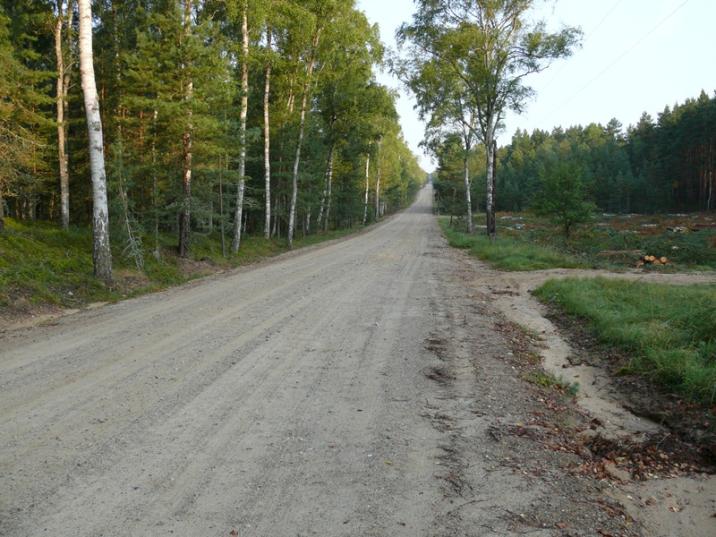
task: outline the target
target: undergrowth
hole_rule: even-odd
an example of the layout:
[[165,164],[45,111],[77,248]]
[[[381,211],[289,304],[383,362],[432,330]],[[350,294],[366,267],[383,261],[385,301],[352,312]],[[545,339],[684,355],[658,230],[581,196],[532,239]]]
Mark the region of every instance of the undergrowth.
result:
[[[279,254],[288,250],[285,240],[267,240],[260,236],[243,236],[238,255],[223,256],[219,233],[192,233],[190,256],[186,261],[176,256],[176,237],[172,234],[161,234],[160,239],[160,256],[157,260],[148,245],[154,242],[147,237],[143,242],[144,269],[140,272],[123,250],[122,245],[113,243],[114,283],[107,287],[93,276],[92,253],[92,234],[90,228],[73,226],[66,232],[56,225],[42,222],[28,223],[6,218],[4,231],[0,233],[0,308],[19,310],[32,309],[33,305],[52,305],[64,307],[77,307],[94,301],[111,301],[169,287],[209,273],[242,265]],[[298,248],[347,235],[356,230],[344,229],[300,237],[294,241],[294,247]],[[230,236],[226,246],[230,249]]]
[[447,218],[440,218],[440,225],[450,245],[457,248],[468,249],[471,254],[489,263],[496,268],[509,271],[521,271],[538,270],[552,268],[587,268],[585,264],[578,259],[548,246],[528,242],[505,235],[501,235],[492,243],[484,233],[478,232],[470,234],[451,227]]

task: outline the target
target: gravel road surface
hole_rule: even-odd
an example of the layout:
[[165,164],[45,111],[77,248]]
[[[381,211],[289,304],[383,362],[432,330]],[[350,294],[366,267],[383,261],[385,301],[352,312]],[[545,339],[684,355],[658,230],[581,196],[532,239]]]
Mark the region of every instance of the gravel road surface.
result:
[[432,190],[428,185],[412,208],[356,237],[178,288],[61,318],[52,325],[5,333],[0,340],[0,536],[309,536],[594,535],[594,528],[623,523],[594,501],[599,487],[564,473],[565,460],[524,439],[502,439],[498,427],[525,419],[534,411],[533,392],[503,357],[510,355],[507,339],[494,328],[494,311],[464,288],[471,269],[444,242],[431,211]]

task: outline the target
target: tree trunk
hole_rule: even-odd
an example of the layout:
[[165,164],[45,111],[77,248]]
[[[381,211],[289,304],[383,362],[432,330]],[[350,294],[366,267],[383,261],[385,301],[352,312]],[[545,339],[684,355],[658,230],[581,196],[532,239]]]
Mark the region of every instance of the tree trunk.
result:
[[363,218],[362,222],[364,226],[367,224],[368,209],[369,195],[369,176],[370,156],[369,152],[366,157],[365,176],[365,184],[364,205],[364,209]]
[[486,178],[486,231],[491,241],[494,240],[496,236],[495,203],[494,182],[495,153],[494,134],[493,128],[489,127],[485,137],[485,146],[487,155]]
[[329,150],[326,171],[324,175],[324,184],[319,211],[317,223],[318,228],[320,228],[324,217],[326,207],[327,199],[329,195],[330,189],[329,185],[330,177],[332,174],[333,163],[334,145],[332,144]]
[[317,49],[319,42],[321,29],[319,27],[314,34],[312,42],[312,47],[304,85],[300,114],[299,131],[292,177],[292,191],[287,235],[289,248],[293,248],[293,239],[295,223],[298,182],[298,178],[302,145],[304,136],[306,112],[311,83],[312,76],[315,65]]
[[[225,237],[224,214],[224,209],[223,182],[223,175],[224,165],[220,157],[219,176],[219,199],[220,221],[221,244],[222,252],[222,256],[226,258],[226,242]],[[226,157],[226,161],[228,162],[228,157]]]
[[[69,87],[69,70],[65,65],[62,42],[62,32],[64,21],[63,4],[62,0],[57,0],[57,7],[58,13],[54,32],[55,50],[57,69],[56,92],[57,133],[58,141],[58,154],[60,181],[61,222],[64,230],[68,230],[69,222],[69,179],[67,145],[67,125],[65,119],[65,113],[67,109],[67,95]],[[69,3],[67,14],[67,20],[68,34],[71,27],[72,7]]]
[[474,232],[474,228],[472,215],[471,198],[470,184],[469,169],[468,158],[469,148],[466,148],[466,154],[463,161],[464,181],[466,192],[466,208],[467,228],[467,232],[471,234]]
[[79,42],[81,79],[88,129],[90,165],[93,191],[93,260],[95,276],[107,282],[111,282],[112,276],[112,261],[109,234],[109,224],[106,177],[105,169],[102,126],[93,63],[92,38],[92,17],[90,0],[79,0]]
[[[271,61],[269,57],[265,68],[264,107],[264,158],[265,180],[265,218],[264,233],[265,239],[269,239],[271,231],[271,183],[270,148],[270,97]],[[266,33],[268,55],[271,53],[271,28],[269,27]]]
[[234,254],[238,253],[240,246],[243,211],[243,203],[245,187],[246,143],[246,130],[248,103],[248,69],[249,47],[248,22],[248,1],[242,2],[242,55],[241,88],[240,129],[239,179],[235,212],[234,233],[232,245],[232,250]]
[[[184,97],[187,107],[187,124],[182,137],[183,162],[182,183],[184,197],[180,217],[179,242],[179,256],[184,258],[188,256],[189,248],[191,217],[191,206],[192,152],[192,137],[193,125],[192,116],[193,82],[190,77],[186,84]],[[191,33],[191,13],[193,0],[184,0],[184,34],[187,38]]]
[[327,178],[327,196],[326,209],[324,218],[323,223],[323,230],[326,231],[328,230],[328,225],[330,216],[332,196],[332,180],[334,168],[334,149],[335,148],[331,147],[328,169]]
[[380,189],[381,177],[380,154],[381,142],[379,142],[378,147],[378,154],[377,163],[376,178],[375,201],[375,221],[379,220],[380,216]]
[[159,192],[157,170],[157,154],[156,147],[157,127],[158,111],[154,109],[152,122],[153,126],[152,131],[151,156],[152,160],[152,196],[153,214],[154,256],[156,260],[161,260],[161,253],[159,239],[159,215],[158,192]]

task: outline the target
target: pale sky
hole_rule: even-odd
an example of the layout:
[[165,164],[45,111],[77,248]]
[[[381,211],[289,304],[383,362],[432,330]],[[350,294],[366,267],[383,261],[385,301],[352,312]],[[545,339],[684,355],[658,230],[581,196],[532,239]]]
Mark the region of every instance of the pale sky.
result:
[[[522,115],[508,114],[500,143],[507,144],[516,129],[549,129],[558,125],[565,126],[594,122],[605,123],[614,116],[626,126],[635,123],[644,111],[655,117],[666,106],[697,95],[703,89],[712,96],[716,85],[716,0],[545,0],[537,3],[536,16],[545,19],[551,27],[556,28],[563,24],[581,27],[584,33],[583,45],[571,58],[557,62],[544,72],[530,77],[527,82],[538,92]],[[367,15],[370,21],[379,23],[383,42],[395,48],[394,34],[399,25],[410,20],[413,10],[413,0],[358,0],[358,5]],[[398,107],[404,134],[414,152],[421,157],[422,166],[429,171],[435,166],[418,146],[424,130],[413,108],[414,102],[397,80],[386,72],[379,76],[379,81],[401,92]]]

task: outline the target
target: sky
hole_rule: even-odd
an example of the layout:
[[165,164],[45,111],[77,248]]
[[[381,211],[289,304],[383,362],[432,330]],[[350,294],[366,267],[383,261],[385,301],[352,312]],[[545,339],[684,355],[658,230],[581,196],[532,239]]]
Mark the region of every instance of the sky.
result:
[[[716,0],[537,0],[533,18],[545,20],[554,31],[564,25],[580,27],[584,33],[582,45],[570,58],[557,61],[544,72],[527,77],[527,82],[537,93],[520,116],[508,112],[499,144],[508,144],[516,129],[543,129],[595,122],[604,124],[614,117],[625,126],[636,123],[643,112],[647,112],[655,118],[664,107],[698,95],[702,89],[712,96],[716,88]],[[395,49],[395,31],[401,23],[410,21],[414,9],[412,0],[358,0],[358,7],[365,12],[370,21],[379,25],[383,43]],[[433,171],[434,163],[418,146],[424,131],[409,93],[391,73],[383,72],[377,77],[380,82],[401,92],[397,105],[405,138],[427,171]]]

